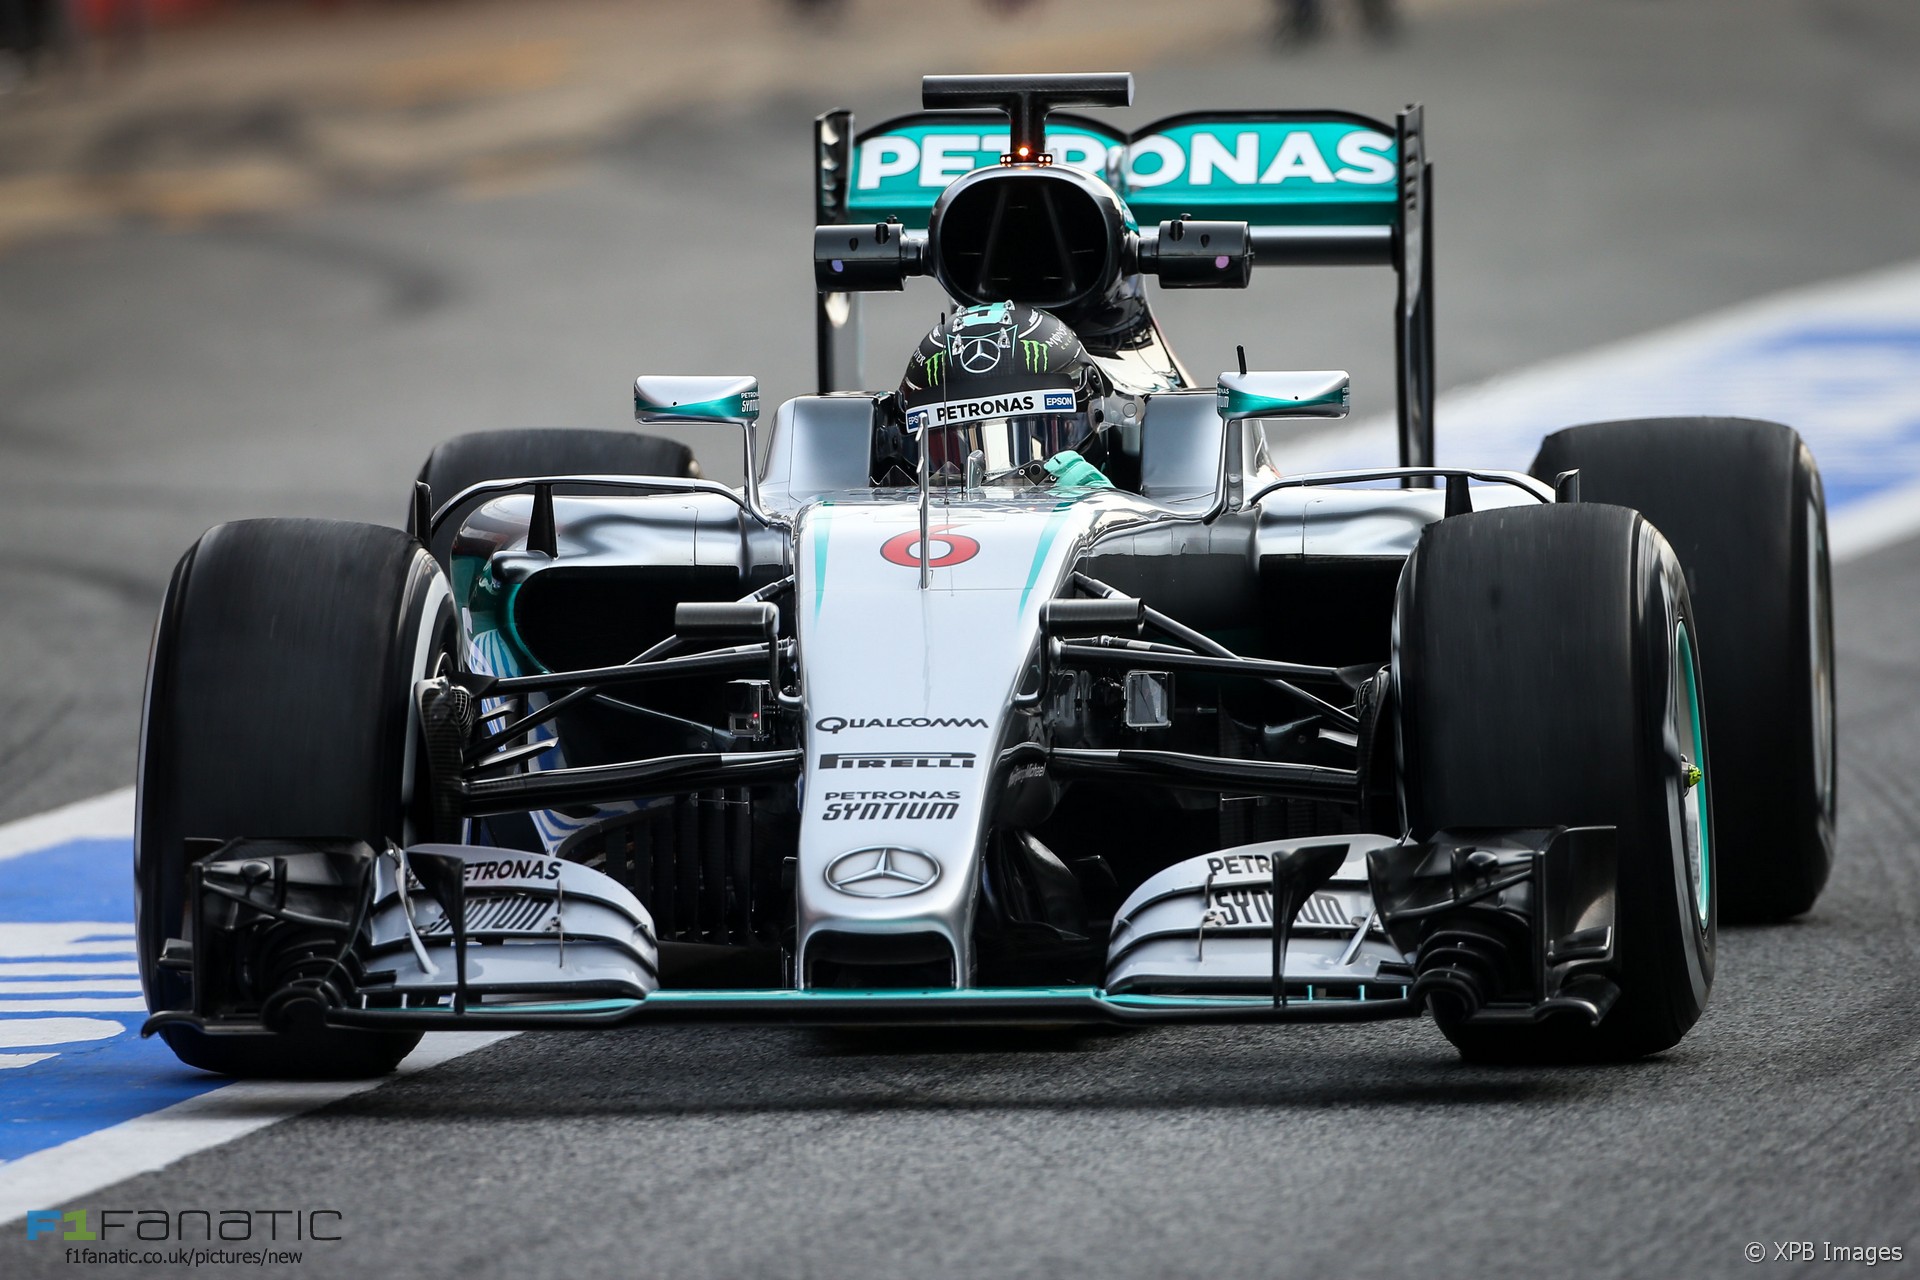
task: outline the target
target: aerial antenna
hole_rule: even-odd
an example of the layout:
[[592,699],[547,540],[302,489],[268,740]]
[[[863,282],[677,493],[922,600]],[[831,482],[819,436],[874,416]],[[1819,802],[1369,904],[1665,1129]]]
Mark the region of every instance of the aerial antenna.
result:
[[929,517],[930,479],[928,425],[931,418],[931,410],[922,410],[918,436],[919,458],[918,462],[919,586],[922,591],[929,589],[931,584],[929,546]]
[[1236,349],[1239,373],[1245,376],[1248,372],[1248,367],[1244,345],[1237,344]]
[[[921,421],[917,433],[918,453],[919,588],[923,591],[931,588],[930,542],[930,468],[929,429],[932,417],[931,405],[921,411]],[[943,309],[939,329],[943,355],[948,358],[940,379],[942,407],[950,401],[951,377],[949,335],[945,333],[947,316]]]

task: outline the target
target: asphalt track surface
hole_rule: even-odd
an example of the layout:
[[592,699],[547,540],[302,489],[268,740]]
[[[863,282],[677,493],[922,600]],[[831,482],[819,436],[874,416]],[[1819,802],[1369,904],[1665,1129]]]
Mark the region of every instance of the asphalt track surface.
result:
[[[271,1201],[341,1208],[348,1239],[312,1252],[299,1274],[567,1275],[1681,1275],[1818,1271],[1772,1260],[1774,1240],[1902,1246],[1892,1275],[1915,1268],[1920,1015],[1906,988],[1920,938],[1920,544],[1911,541],[1842,566],[1836,577],[1842,746],[1840,859],[1825,898],[1799,923],[1725,932],[1713,1006],[1691,1037],[1661,1059],[1608,1069],[1491,1071],[1460,1066],[1429,1024],[1141,1032],[1099,1036],[869,1035],[694,1029],[520,1037],[84,1197],[90,1205],[196,1207]],[[395,521],[408,477],[434,439],[462,429],[532,423],[619,426],[632,372],[756,368],[770,398],[806,389],[805,118],[822,103],[774,103],[642,131],[562,184],[491,202],[436,196],[332,206],[249,228],[87,239],[0,260],[0,585],[9,606],[0,620],[0,817],[21,816],[129,781],[146,634],[171,561],[210,522],[272,511]],[[1342,43],[1307,61],[1246,50],[1188,66],[1141,66],[1141,117],[1193,106],[1335,104],[1386,113],[1405,98],[1427,102],[1439,167],[1442,379],[1465,383],[1778,290],[1913,258],[1920,183],[1920,21],[1901,3],[1622,0],[1485,7],[1438,15],[1387,52]],[[1362,412],[1385,407],[1387,278],[1328,271],[1227,301],[1173,298],[1164,318],[1196,368],[1222,367],[1235,340],[1264,364],[1353,368]],[[0,1242],[7,1274],[69,1274],[57,1252]],[[938,304],[923,294],[900,305],[888,366]],[[676,223],[727,242],[711,256],[657,247]],[[869,116],[908,105],[909,94],[854,87],[851,104]]]

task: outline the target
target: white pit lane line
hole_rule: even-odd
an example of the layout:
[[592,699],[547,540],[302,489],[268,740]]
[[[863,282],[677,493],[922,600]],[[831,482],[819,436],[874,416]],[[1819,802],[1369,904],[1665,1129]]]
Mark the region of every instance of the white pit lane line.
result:
[[[1436,451],[1439,463],[1525,470],[1544,435],[1569,425],[1621,418],[1692,415],[1742,416],[1780,421],[1801,431],[1821,469],[1828,502],[1831,552],[1837,560],[1862,555],[1920,531],[1920,261],[1850,279],[1792,290],[1662,330],[1536,366],[1442,395],[1436,405]],[[1282,472],[1380,466],[1398,457],[1393,422],[1373,419],[1273,450]]]
[[[110,863],[114,892],[129,897],[135,795],[127,788],[0,827],[0,882],[11,891],[0,904],[0,1120],[31,1129],[49,1111],[59,1119],[39,1126],[55,1142],[0,1164],[0,1222],[11,1221],[319,1107],[376,1087],[384,1081],[322,1082],[229,1082],[175,1065],[162,1044],[136,1040],[145,1012],[138,985],[129,911],[105,909],[73,876],[75,899],[71,905],[45,890],[75,868]],[[506,1038],[510,1033],[461,1033],[429,1035],[399,1070],[411,1075]],[[141,1098],[139,1087],[156,1077],[166,1086]],[[13,1146],[35,1146],[30,1138],[8,1137]]]
[[[20,1219],[33,1210],[56,1206],[129,1177],[156,1170],[195,1153],[350,1096],[379,1087],[385,1079],[340,1082],[236,1082],[0,1166],[0,1223]],[[395,1076],[412,1075],[505,1039],[514,1033],[455,1032],[430,1034],[400,1067]]]
[[[1437,436],[1441,461],[1524,469],[1544,433],[1575,423],[1618,417],[1712,413],[1772,418],[1793,425],[1807,437],[1826,478],[1834,559],[1851,559],[1920,531],[1920,262],[1860,278],[1798,290],[1447,394],[1439,399]],[[382,1081],[340,1083],[218,1082],[212,1077],[174,1074],[197,1092],[0,1163],[0,1221],[11,1221],[376,1086]],[[130,1042],[139,1015],[57,1012],[48,1006],[64,999],[116,1002],[134,973],[129,915],[112,921],[76,902],[71,909],[8,916],[0,903],[0,1005],[33,1003],[35,1016],[0,1012],[0,1115],[9,1115],[9,1088],[40,1075],[52,1082],[79,1050]],[[133,791],[125,789],[0,828],[0,877],[7,861],[99,842],[122,886],[129,881]],[[1393,424],[1370,420],[1279,451],[1286,471],[1381,464],[1395,456]],[[510,1033],[431,1034],[399,1070],[409,1075],[505,1039]],[[172,1069],[163,1046],[131,1067],[149,1075]],[[73,982],[72,997],[42,987]]]

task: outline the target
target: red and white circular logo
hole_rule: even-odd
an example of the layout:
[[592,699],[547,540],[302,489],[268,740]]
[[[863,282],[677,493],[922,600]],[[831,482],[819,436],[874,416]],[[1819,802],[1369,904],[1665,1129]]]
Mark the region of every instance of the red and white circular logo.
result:
[[[948,524],[931,527],[928,532],[928,565],[933,568],[949,567],[971,560],[979,552],[979,542],[966,535],[948,532],[958,526]],[[910,530],[887,540],[881,547],[881,554],[888,562],[904,567],[919,568],[920,538],[917,530]]]

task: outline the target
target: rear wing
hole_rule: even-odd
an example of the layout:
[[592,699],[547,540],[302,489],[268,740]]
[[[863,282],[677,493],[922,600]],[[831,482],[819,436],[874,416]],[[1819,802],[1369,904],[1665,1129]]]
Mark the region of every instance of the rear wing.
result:
[[[1245,221],[1257,265],[1387,265],[1400,277],[1394,309],[1401,465],[1432,466],[1434,374],[1430,188],[1432,168],[1426,156],[1421,107],[1410,106],[1391,123],[1345,112],[1205,112],[1172,116],[1130,133],[1085,117],[1060,112],[1045,117],[1045,146],[1057,164],[1083,169],[1107,181],[1143,226],[1180,218]],[[924,111],[892,119],[856,134],[851,112],[834,110],[815,120],[816,225],[897,221],[907,229],[926,228],[929,213],[945,186],[968,172],[999,163],[1010,147],[1009,118],[995,111]],[[862,379],[858,294],[822,291],[815,308],[819,390],[858,389]]]

